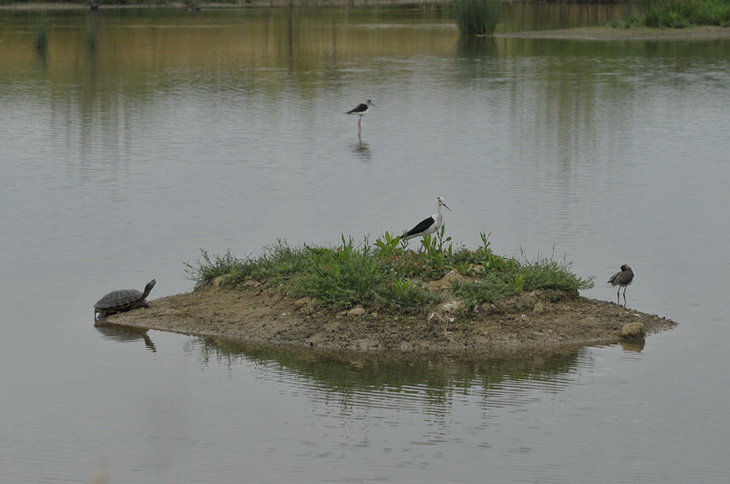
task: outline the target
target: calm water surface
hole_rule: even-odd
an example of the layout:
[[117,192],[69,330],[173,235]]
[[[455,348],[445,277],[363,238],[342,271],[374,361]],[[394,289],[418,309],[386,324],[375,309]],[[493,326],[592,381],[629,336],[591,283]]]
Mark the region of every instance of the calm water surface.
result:
[[[241,482],[726,482],[730,479],[728,398],[728,257],[730,52],[729,41],[591,41],[499,39],[463,41],[445,12],[429,8],[350,10],[256,10],[189,13],[151,10],[103,11],[95,21],[82,12],[52,13],[49,53],[39,57],[31,47],[36,15],[0,12],[0,169],[1,324],[0,353],[0,482],[27,482]],[[92,304],[107,291],[158,280],[154,298],[191,290],[182,263],[198,258],[201,250],[246,256],[281,238],[293,243],[337,244],[342,233],[360,239],[403,230],[433,211],[438,194],[448,201],[447,232],[456,242],[474,246],[486,231],[497,254],[566,257],[577,274],[597,277],[589,296],[612,301],[616,292],[603,283],[623,262],[632,264],[638,277],[628,292],[629,306],[680,321],[679,328],[648,339],[645,347],[596,347],[506,360],[353,358],[259,348],[160,332],[139,333],[92,327]],[[609,9],[513,6],[506,13],[502,31],[598,24],[616,14]],[[368,98],[376,102],[358,137],[356,120],[343,113]],[[96,50],[86,49],[86,31],[95,30]]]

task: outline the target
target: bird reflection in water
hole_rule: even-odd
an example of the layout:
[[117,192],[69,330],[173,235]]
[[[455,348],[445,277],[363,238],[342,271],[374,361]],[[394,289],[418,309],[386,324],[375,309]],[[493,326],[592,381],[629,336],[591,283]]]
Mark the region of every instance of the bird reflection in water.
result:
[[372,155],[370,147],[368,143],[363,142],[360,136],[358,136],[358,141],[350,146],[353,152],[353,153],[363,160],[369,161]]

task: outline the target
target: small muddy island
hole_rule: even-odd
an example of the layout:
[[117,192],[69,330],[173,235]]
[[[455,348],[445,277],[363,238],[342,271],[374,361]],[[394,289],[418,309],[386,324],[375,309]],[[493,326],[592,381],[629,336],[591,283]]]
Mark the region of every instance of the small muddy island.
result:
[[444,301],[431,312],[419,314],[399,314],[369,311],[359,305],[349,310],[335,311],[318,307],[311,298],[291,298],[272,288],[252,287],[241,289],[228,289],[221,287],[204,287],[190,293],[161,298],[149,302],[150,307],[110,316],[106,323],[259,343],[315,347],[339,350],[394,350],[424,352],[469,352],[475,354],[491,354],[551,350],[574,346],[615,343],[624,340],[642,341],[644,336],[674,327],[676,323],[666,318],[624,308],[616,304],[567,294],[557,299],[553,292],[534,291],[468,309],[458,300]]
[[367,239],[358,244],[343,236],[341,245],[334,247],[289,247],[284,240],[264,250],[261,257],[238,259],[229,252],[222,256],[209,256],[204,250],[202,260],[186,265],[189,278],[196,281],[195,291],[149,301],[149,307],[109,316],[103,323],[223,338],[246,342],[337,350],[431,352],[509,353],[530,350],[552,350],[576,345],[609,344],[624,340],[643,341],[644,336],[676,326],[672,320],[625,308],[620,305],[579,296],[579,290],[593,287],[592,278],[579,277],[570,271],[570,263],[545,259],[534,261],[498,256],[491,251],[487,234],[481,234],[482,246],[472,250],[462,246],[454,247],[442,229],[436,235],[422,237],[420,249],[414,250],[401,238],[387,233],[371,245]]

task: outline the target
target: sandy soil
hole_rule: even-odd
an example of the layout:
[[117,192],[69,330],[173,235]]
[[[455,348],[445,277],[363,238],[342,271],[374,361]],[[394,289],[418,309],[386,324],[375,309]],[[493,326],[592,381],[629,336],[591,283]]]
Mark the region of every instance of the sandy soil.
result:
[[[242,290],[207,287],[190,293],[161,298],[149,302],[150,307],[110,316],[105,320],[106,324],[171,331],[201,336],[211,336],[246,342],[340,350],[398,350],[410,352],[465,352],[490,355],[535,350],[556,350],[564,347],[614,343],[628,339],[620,336],[628,323],[641,323],[646,335],[674,327],[676,323],[666,318],[623,308],[616,304],[573,295],[551,303],[555,295],[536,291],[495,304],[484,304],[475,310],[466,308],[459,301],[446,299],[433,313],[382,314],[359,307],[346,311],[336,312],[319,308],[310,300],[289,298],[277,290],[251,287]],[[644,341],[640,335],[635,341]]]

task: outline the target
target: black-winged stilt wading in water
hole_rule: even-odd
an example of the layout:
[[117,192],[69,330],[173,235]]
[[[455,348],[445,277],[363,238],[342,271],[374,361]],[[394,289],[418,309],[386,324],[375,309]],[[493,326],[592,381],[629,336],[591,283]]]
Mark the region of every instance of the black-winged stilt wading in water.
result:
[[624,307],[626,307],[626,290],[627,286],[631,284],[634,277],[634,273],[632,268],[628,264],[623,264],[620,268],[621,270],[613,275],[607,282],[615,286],[619,286],[617,292],[617,304],[621,305],[619,295],[622,286],[624,289],[623,295],[624,299]]
[[373,102],[369,99],[364,103],[362,103],[353,109],[347,112],[346,114],[351,115],[359,115],[358,123],[358,127],[361,127],[361,123],[362,117],[368,113],[371,106],[375,106]]
[[443,224],[443,217],[441,211],[442,206],[446,207],[450,212],[451,210],[445,203],[444,198],[439,196],[437,199],[437,213],[425,219],[418,224],[404,235],[405,239],[409,240],[416,237],[429,235],[440,229]]

